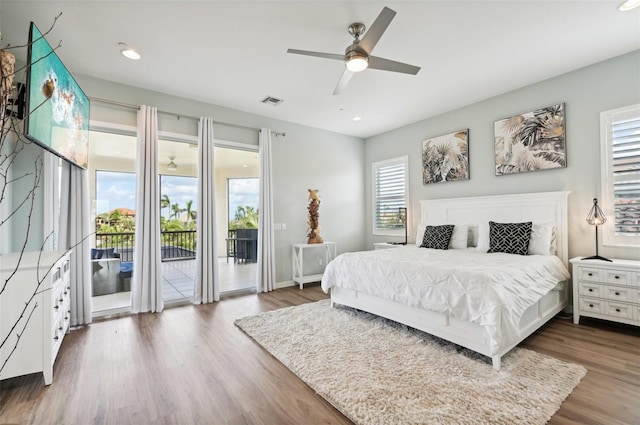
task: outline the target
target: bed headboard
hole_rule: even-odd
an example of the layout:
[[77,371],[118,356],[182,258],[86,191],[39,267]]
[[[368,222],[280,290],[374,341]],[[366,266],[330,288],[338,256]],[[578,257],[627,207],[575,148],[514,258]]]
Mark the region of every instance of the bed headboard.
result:
[[421,207],[421,223],[426,224],[432,223],[439,224],[460,224],[477,225],[491,220],[499,222],[520,222],[524,221],[543,222],[552,222],[556,223],[557,245],[557,255],[568,268],[568,241],[567,204],[569,191],[549,192],[460,198],[429,200],[420,201]]

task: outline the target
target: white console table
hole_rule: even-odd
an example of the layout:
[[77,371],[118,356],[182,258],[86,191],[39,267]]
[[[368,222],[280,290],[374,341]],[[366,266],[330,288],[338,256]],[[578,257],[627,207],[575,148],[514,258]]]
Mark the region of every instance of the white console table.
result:
[[304,251],[309,249],[324,250],[325,258],[324,268],[337,254],[337,244],[334,242],[325,242],[321,244],[309,244],[301,243],[292,245],[292,268],[293,282],[299,284],[301,290],[305,283],[316,282],[321,280],[323,273],[308,275],[304,275]]

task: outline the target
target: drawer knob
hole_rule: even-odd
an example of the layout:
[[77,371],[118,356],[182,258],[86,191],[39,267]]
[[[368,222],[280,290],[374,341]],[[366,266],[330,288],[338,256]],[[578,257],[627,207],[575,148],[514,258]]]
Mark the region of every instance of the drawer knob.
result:
[[57,329],[62,330],[63,330],[63,327],[61,326]]
[[619,276],[617,275],[616,274],[615,279],[619,279]]
[[588,276],[592,276],[594,275],[590,272],[589,271]]
[[589,304],[589,307],[592,308],[595,306],[593,304]]
[[619,292],[615,292],[615,295],[618,296],[621,294]]
[[591,288],[588,289],[589,292],[593,292],[593,289]]
[[59,308],[59,306],[57,305],[53,307],[55,308],[53,309],[58,310]]
[[617,311],[615,312],[619,312],[622,311],[618,308],[614,309]]
[[57,337],[56,335],[53,339],[56,341],[59,339],[58,335]]

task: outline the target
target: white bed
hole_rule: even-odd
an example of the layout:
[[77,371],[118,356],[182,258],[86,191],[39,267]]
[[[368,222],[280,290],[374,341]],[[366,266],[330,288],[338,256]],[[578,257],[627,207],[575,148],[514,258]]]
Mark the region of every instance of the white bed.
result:
[[[494,369],[500,369],[502,356],[567,306],[568,279],[567,220],[567,200],[569,191],[421,201],[421,224],[464,224],[474,228],[491,220],[498,222],[515,222],[554,223],[556,256],[521,256],[514,254],[485,254],[472,248],[456,250],[429,250],[410,246],[384,250],[342,254],[328,265],[322,280],[323,289],[331,292],[332,305],[338,304],[369,312],[407,325],[468,348],[491,358]],[[467,274],[474,261],[484,265],[495,262],[500,274],[510,276],[508,284],[496,284],[491,267],[477,267],[469,284],[459,284],[458,273]],[[424,286],[419,264],[421,256],[431,257],[430,273],[436,274],[429,285]],[[471,313],[455,307],[455,303],[475,306]],[[446,266],[450,265],[457,270],[453,273]],[[445,291],[457,287],[453,293]],[[546,274],[547,269],[554,273]]]

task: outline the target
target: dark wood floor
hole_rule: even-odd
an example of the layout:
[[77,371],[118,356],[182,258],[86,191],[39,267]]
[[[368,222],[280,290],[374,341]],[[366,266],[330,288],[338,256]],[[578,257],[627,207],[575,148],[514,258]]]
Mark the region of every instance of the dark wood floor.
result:
[[[292,287],[267,294],[238,296],[214,304],[171,308],[160,314],[142,314],[97,322],[88,327],[72,331],[64,341],[55,366],[53,385],[45,388],[41,374],[3,381],[0,385],[0,424],[346,424],[352,423],[232,324],[236,318],[265,311],[326,298],[318,286],[309,286],[302,290]],[[585,320],[580,326],[575,326],[567,319],[556,318],[526,341],[523,346],[565,360],[582,364],[588,369],[588,374],[551,420],[550,424],[640,424],[640,341],[638,328],[611,325],[605,322]]]

